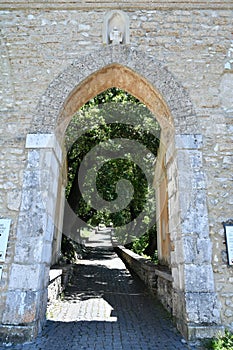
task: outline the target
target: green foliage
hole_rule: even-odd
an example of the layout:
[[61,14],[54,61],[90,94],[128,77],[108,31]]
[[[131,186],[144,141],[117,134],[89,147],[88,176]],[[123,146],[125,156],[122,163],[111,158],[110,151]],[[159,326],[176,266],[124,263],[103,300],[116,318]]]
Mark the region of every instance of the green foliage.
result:
[[83,239],[90,237],[90,236],[92,233],[92,231],[86,228],[83,228],[80,233],[81,238],[85,238]]
[[[131,160],[130,155],[131,149],[124,149],[124,157],[111,159],[103,164],[99,170],[96,166],[97,160],[101,162],[101,154],[91,160],[93,167],[90,171],[87,167],[87,175],[91,178],[91,172],[96,175],[96,186],[100,197],[107,201],[114,201],[117,197],[117,185],[120,179],[128,180],[132,185],[134,190],[132,199],[128,206],[119,211],[109,212],[103,210],[96,211],[91,205],[91,200],[92,188],[85,188],[85,201],[82,197],[77,179],[77,174],[81,165],[85,165],[86,160],[85,156],[98,144],[111,140],[111,147],[116,150],[121,150],[121,146],[113,140],[118,139],[123,139],[134,140],[145,147],[148,151],[148,156],[143,159],[146,168],[150,174],[153,181],[153,170],[154,162],[159,144],[160,128],[154,117],[148,109],[139,100],[122,90],[116,88],[112,88],[95,97],[82,107],[80,111],[74,116],[66,132],[67,161],[68,171],[68,184],[66,190],[66,196],[70,205],[80,218],[89,224],[93,226],[103,223],[107,226],[112,222],[114,227],[120,227],[132,222],[142,211],[146,202],[148,207],[145,211],[145,221],[147,214],[147,210],[155,209],[154,196],[154,191],[148,185],[145,175],[137,164]],[[131,125],[132,115],[138,122],[138,124]],[[112,122],[109,121],[109,116],[112,116]],[[126,185],[125,192],[126,196],[128,190]],[[126,123],[120,123],[122,119]],[[139,153],[138,160],[141,161]],[[122,240],[125,238],[123,233]]]
[[[144,204],[146,200],[147,193],[147,181],[144,174],[139,167],[130,160],[120,159],[115,159],[105,163],[99,171],[97,177],[96,186],[99,193],[105,201],[111,201],[117,199],[116,186],[119,180],[124,179],[128,180],[134,187],[134,191],[133,198],[129,206],[122,210],[120,216],[118,212],[109,214],[109,218],[113,225],[114,226],[120,226],[135,219],[142,210]],[[126,185],[125,192],[125,196],[127,196],[127,192],[128,190]],[[131,207],[135,208],[134,209],[133,214],[131,211]]]
[[227,330],[225,330],[225,334],[211,340],[210,341],[206,346],[207,349],[220,350],[233,350],[233,333],[232,333]]
[[[157,249],[153,249],[150,255],[145,254],[145,253],[147,249],[150,244],[150,231],[148,230],[145,234],[138,238],[135,238],[132,243],[132,251],[152,261],[156,264],[158,264],[158,258]],[[153,233],[156,235],[156,232]]]
[[63,235],[62,238],[61,248],[62,258],[62,262],[70,264],[71,263],[75,263],[75,262],[77,259],[82,257],[83,253],[83,247],[79,244],[75,242],[67,237]]
[[143,255],[144,250],[145,250],[149,243],[149,236],[147,232],[146,234],[145,234],[139,238],[137,238],[133,241],[132,250],[136,253],[140,255]]

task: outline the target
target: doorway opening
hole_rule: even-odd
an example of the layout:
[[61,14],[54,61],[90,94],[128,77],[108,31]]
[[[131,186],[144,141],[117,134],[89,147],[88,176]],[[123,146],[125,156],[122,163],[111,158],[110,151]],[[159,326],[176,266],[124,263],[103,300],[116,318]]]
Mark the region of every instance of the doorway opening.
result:
[[[60,243],[57,232],[62,232],[65,197],[66,177],[64,154],[61,147],[64,143],[64,134],[74,114],[88,101],[107,89],[115,87],[130,93],[144,103],[157,119],[161,128],[160,137],[160,145],[155,166],[155,184],[157,200],[157,218],[167,200],[168,208],[157,222],[158,238],[158,252],[165,243],[171,246],[170,262],[172,271],[170,283],[171,301],[178,328],[186,338],[195,338],[196,331],[209,321],[204,331],[208,331],[209,327],[219,323],[217,297],[215,292],[210,253],[207,258],[203,247],[211,246],[208,229],[208,213],[206,201],[204,174],[201,161],[202,149],[202,135],[198,133],[196,115],[186,91],[175,79],[169,71],[153,58],[128,47],[110,45],[95,54],[78,59],[57,77],[50,85],[41,99],[32,122],[30,133],[27,137],[25,147],[28,153],[27,167],[24,176],[22,190],[22,199],[17,228],[16,254],[9,278],[9,287],[4,314],[4,324],[22,324],[32,337],[36,335],[43,324],[45,315],[49,269],[51,260],[55,263],[59,256]],[[19,248],[22,238],[30,251],[36,249],[29,266],[27,254],[19,256]],[[119,197],[124,199],[117,204],[125,204],[130,196],[113,197],[112,205]],[[162,188],[167,188],[168,196],[161,197]],[[12,316],[12,299],[15,305],[14,322]],[[19,281],[17,277],[23,266],[24,273]],[[171,242],[165,239],[168,229]],[[202,284],[196,283],[200,277],[201,270]],[[121,181],[122,188],[127,187],[125,181]],[[38,181],[28,182],[29,178],[38,179]],[[27,206],[29,195],[31,206]],[[32,270],[36,277],[31,279]],[[168,252],[164,248],[163,257]],[[170,218],[166,226],[166,217]],[[31,297],[25,299],[25,293]],[[27,318],[30,313],[30,320],[26,322]],[[103,173],[106,168],[100,168]],[[27,240],[30,233],[31,240]],[[129,194],[133,192],[130,187]],[[25,302],[21,303],[22,297]],[[110,191],[110,195],[115,193]]]
[[[157,263],[158,259],[157,242],[162,242],[166,239],[166,247],[162,247],[158,256],[162,257],[163,249],[168,253],[160,259],[162,264],[168,265],[169,261],[169,235],[163,227],[163,240],[157,238],[155,186],[158,182],[154,178],[156,162],[160,145],[160,126],[151,111],[138,99],[120,88],[113,87],[106,90],[90,100],[74,115],[66,130],[65,141],[67,156],[67,171],[66,204],[64,220],[62,244],[62,256],[65,261],[72,261],[78,255],[85,251],[85,242],[89,236],[102,231],[109,231],[117,242]],[[167,188],[163,186],[164,193],[161,198],[160,211],[167,213]]]

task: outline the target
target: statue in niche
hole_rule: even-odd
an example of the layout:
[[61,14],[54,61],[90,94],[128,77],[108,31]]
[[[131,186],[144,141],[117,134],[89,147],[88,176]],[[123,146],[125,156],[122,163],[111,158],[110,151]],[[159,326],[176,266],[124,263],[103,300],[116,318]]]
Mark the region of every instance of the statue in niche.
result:
[[114,27],[109,34],[110,42],[113,44],[118,44],[122,43],[123,37],[122,32],[121,32],[115,27]]
[[128,44],[129,42],[129,22],[128,15],[121,11],[116,10],[118,11],[110,11],[110,12],[106,14],[104,21],[103,30],[103,43],[108,44],[118,45],[121,44]]

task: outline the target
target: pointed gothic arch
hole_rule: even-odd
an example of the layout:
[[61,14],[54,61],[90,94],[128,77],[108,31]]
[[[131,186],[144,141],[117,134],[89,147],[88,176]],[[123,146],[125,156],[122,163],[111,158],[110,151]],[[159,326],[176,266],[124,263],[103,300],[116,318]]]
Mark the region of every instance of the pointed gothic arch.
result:
[[[202,139],[198,131],[197,119],[191,102],[185,90],[168,70],[153,57],[123,45],[112,45],[86,56],[78,58],[54,79],[42,97],[32,118],[31,133],[27,135],[26,147],[28,151],[27,167],[25,171],[21,205],[18,222],[15,255],[9,280],[9,289],[3,321],[7,324],[11,323],[10,305],[13,301],[20,311],[15,318],[19,325],[24,325],[24,332],[34,336],[43,324],[46,307],[47,286],[49,267],[52,255],[52,245],[55,227],[61,230],[60,216],[64,208],[63,157],[61,146],[66,128],[74,113],[91,98],[108,88],[115,86],[125,90],[141,100],[153,112],[161,127],[164,147],[161,157],[167,176],[169,234],[172,242],[171,260],[172,280],[172,309],[179,329],[185,337],[191,339],[201,332],[203,323],[210,327],[219,323],[219,307],[214,288],[211,254],[206,256],[203,249],[210,244],[208,226],[208,215],[206,201],[204,177],[201,160],[202,150]],[[11,288],[19,270],[19,261],[20,241],[29,237],[33,237],[39,248],[33,265],[28,265],[26,256],[20,257],[20,267],[24,272],[16,290]],[[201,202],[201,207],[197,207],[196,202]],[[31,249],[32,241],[27,248]],[[29,277],[34,273],[33,280]],[[29,183],[30,176],[33,181]]]
[[158,61],[153,57],[142,52],[133,49],[124,45],[120,46],[108,46],[104,47],[100,50],[86,56],[78,58],[70,65],[57,77],[52,82],[42,97],[37,107],[37,110],[31,124],[31,131],[43,133],[53,132],[63,118],[71,118],[74,112],[76,111],[92,97],[109,87],[115,86],[126,90],[146,104],[159,119],[161,126],[164,124],[164,117],[170,125],[174,125],[175,134],[194,134],[198,132],[198,125],[196,115],[191,102],[185,90],[168,70]]

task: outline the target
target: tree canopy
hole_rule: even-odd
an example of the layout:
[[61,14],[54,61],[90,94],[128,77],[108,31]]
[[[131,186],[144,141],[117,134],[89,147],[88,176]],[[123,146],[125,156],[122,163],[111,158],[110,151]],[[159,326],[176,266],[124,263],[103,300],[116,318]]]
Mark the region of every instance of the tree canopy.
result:
[[[108,226],[111,222],[115,228],[123,228],[121,240],[125,243],[130,242],[131,237],[140,235],[142,224],[150,229],[155,226],[151,221],[151,212],[155,216],[155,197],[152,185],[153,181],[153,170],[159,144],[160,128],[155,118],[145,105],[128,93],[116,88],[111,88],[98,95],[87,103],[76,113],[66,131],[67,162],[68,168],[68,184],[66,190],[67,201],[72,209],[83,222],[93,226],[103,223]],[[94,198],[98,193],[99,199],[95,202]],[[107,204],[100,207],[102,202]],[[107,203],[111,204],[109,209]]]

